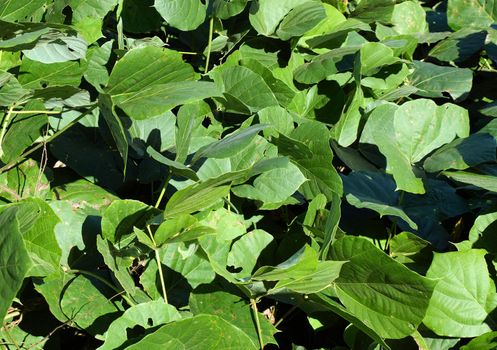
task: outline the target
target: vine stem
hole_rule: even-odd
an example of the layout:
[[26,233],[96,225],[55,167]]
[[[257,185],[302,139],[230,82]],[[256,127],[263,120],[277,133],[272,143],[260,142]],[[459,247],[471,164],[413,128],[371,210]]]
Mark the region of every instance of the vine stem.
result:
[[212,46],[213,28],[214,21],[214,17],[212,17],[210,18],[209,27],[209,39],[208,43],[206,60],[205,73],[208,73]]
[[0,139],[0,155],[2,155],[4,154],[3,149],[3,142],[6,132],[8,126],[10,122],[10,120],[12,116],[15,105],[12,105],[9,109],[7,114],[3,120],[1,128]]
[[83,118],[90,113],[96,108],[96,105],[92,105],[92,106],[71,122],[63,128],[59,130],[51,136],[44,142],[40,143],[29,150],[22,154],[10,163],[0,168],[0,174],[5,172],[9,170],[17,165],[24,159],[31,154],[41,148],[49,142],[53,140],[65,132],[79,122]]
[[262,350],[264,349],[264,344],[260,322],[258,315],[257,305],[257,301],[254,299],[250,299],[251,308],[252,310],[255,323],[258,337],[261,349]]
[[157,263],[159,276],[164,300],[165,303],[168,304],[167,292],[165,282],[164,276],[162,268],[162,262],[161,264],[160,254],[155,242],[152,232],[150,228],[150,225],[147,225],[147,229],[150,237],[155,247],[154,249],[156,262]]
[[82,274],[96,279],[104,284],[108,287],[115,291],[116,293],[120,294],[125,301],[131,306],[135,306],[136,305],[127,295],[123,294],[122,295],[123,291],[118,289],[118,288],[97,274],[94,273],[89,271],[77,269],[69,269],[64,271],[65,273],[74,274]]

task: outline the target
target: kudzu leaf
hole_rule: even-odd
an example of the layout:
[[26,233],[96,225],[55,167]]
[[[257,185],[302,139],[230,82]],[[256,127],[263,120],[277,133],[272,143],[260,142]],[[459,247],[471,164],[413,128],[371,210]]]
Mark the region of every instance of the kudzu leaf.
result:
[[[252,342],[255,347],[259,347],[259,341],[257,331],[255,327],[250,304],[245,300],[239,296],[223,291],[209,290],[209,287],[204,288],[200,288],[192,293],[189,303],[191,310],[194,315],[205,314],[215,315],[229,322],[235,327],[241,330],[250,337]],[[276,340],[274,339],[274,335],[277,331],[275,327],[269,323],[268,319],[258,312],[257,315],[261,328],[261,332],[264,344],[276,344]]]
[[334,243],[331,248],[330,253],[333,260],[350,261],[342,267],[339,278],[334,282],[339,299],[351,313],[382,337],[397,339],[405,337],[413,333],[424,318],[436,282],[421,276],[394,260],[376,247],[366,239],[361,237],[345,236]]
[[246,278],[250,277],[258,259],[261,253],[273,240],[273,236],[262,230],[258,229],[247,233],[240,237],[238,240],[234,242],[227,259],[227,265],[232,266],[236,269],[240,268],[242,270],[233,274],[238,278]]
[[200,0],[155,0],[154,6],[157,10],[170,26],[174,27],[183,31],[193,30],[200,26],[205,21],[207,6]]
[[23,1],[7,1],[0,3],[0,18],[1,20],[13,22],[18,21],[26,21],[26,18],[31,16],[33,13],[41,8],[45,5],[45,0],[27,0]]
[[0,284],[0,317],[3,320],[12,302],[21,286],[26,275],[32,264],[27,250],[20,232],[19,225],[16,215],[18,208],[14,207],[9,207],[0,214],[0,276],[3,283]]
[[168,166],[171,172],[176,175],[185,177],[194,181],[198,181],[199,179],[195,171],[181,163],[171,160],[167,158],[149,146],[147,149],[147,153],[155,160],[162,164]]
[[257,124],[242,130],[239,130],[227,136],[220,140],[205,146],[198,150],[192,160],[194,162],[202,157],[211,158],[226,158],[232,156],[248,147],[256,136],[260,131],[266,129],[269,125]]
[[180,320],[163,326],[153,333],[148,335],[138,342],[126,348],[132,350],[142,349],[146,348],[150,350],[169,349],[177,349],[182,348],[186,349],[201,348],[207,350],[225,350],[238,349],[255,350],[259,347],[254,345],[250,337],[244,332],[219,316],[209,315],[198,315],[193,317]]
[[135,327],[136,326],[140,326],[146,329],[159,326],[163,324],[175,321],[180,320],[181,316],[177,310],[171,305],[166,304],[161,300],[157,300],[136,305],[131,307],[124,312],[122,316],[113,321],[104,335],[104,343],[97,350],[110,350],[118,348],[128,340],[129,340],[127,330]]
[[[267,36],[272,35],[276,30],[279,24],[291,9],[303,3],[301,0],[283,0],[276,3],[271,0],[259,0],[261,1],[253,2],[250,8],[250,12],[249,19],[252,26],[258,33]],[[309,1],[310,0],[305,0],[304,3]]]
[[442,174],[456,181],[472,185],[493,192],[497,192],[497,178],[492,175],[485,175],[474,173],[462,171],[443,171]]
[[447,8],[447,20],[450,27],[454,30],[465,28],[486,29],[493,23],[497,22],[497,9],[495,6],[494,0],[449,0]]
[[420,61],[413,61],[413,65],[414,71],[410,77],[410,84],[419,90],[415,94],[425,97],[443,97],[444,93],[448,93],[454,100],[464,100],[467,96],[472,87],[473,74],[470,69],[438,66],[434,64]]
[[497,145],[495,138],[492,135],[484,133],[477,133],[462,139],[457,139],[441,148],[425,160],[423,166],[426,171],[431,172],[443,171],[448,169],[463,170],[476,165],[486,162],[492,162],[496,160],[496,156],[495,152]]
[[439,107],[431,100],[419,99],[405,103],[399,107],[392,104],[384,104],[376,108],[369,117],[364,128],[361,138],[361,143],[368,143],[377,145],[380,151],[387,158],[387,172],[392,174],[397,184],[397,188],[408,192],[421,194],[425,192],[422,181],[413,173],[412,166],[421,160],[432,151],[453,140],[456,136],[464,137],[469,135],[468,114],[466,110],[456,105],[448,104]]
[[435,253],[432,263],[427,273],[427,278],[439,279],[429,303],[423,323],[440,336],[465,337],[472,337],[480,335],[491,330],[495,321],[489,313],[494,310],[497,305],[497,298],[495,285],[489,274],[485,259],[486,251],[477,249],[466,251],[442,253]]
[[326,15],[326,13],[321,3],[314,1],[303,2],[303,3],[293,8],[284,18],[279,25],[276,34],[281,40],[287,40],[293,37],[301,36],[314,27],[324,19]]

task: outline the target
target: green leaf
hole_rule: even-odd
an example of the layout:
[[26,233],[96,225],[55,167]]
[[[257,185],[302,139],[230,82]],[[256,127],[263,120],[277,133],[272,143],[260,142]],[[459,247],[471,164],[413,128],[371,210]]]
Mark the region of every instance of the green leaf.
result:
[[50,87],[70,85],[71,86],[77,86],[81,83],[81,79],[86,66],[86,64],[79,62],[68,62],[45,64],[24,58],[21,65],[20,70],[19,81],[24,88],[31,89],[37,89]]
[[250,69],[242,66],[234,66],[221,69],[221,71],[213,70],[210,74],[216,83],[219,90],[223,92],[225,101],[222,102],[228,110],[232,110],[239,113],[247,114],[254,113],[266,107],[279,105],[278,101],[274,93],[262,77]]
[[103,86],[107,85],[109,78],[109,74],[105,66],[109,60],[112,52],[112,41],[109,41],[101,46],[92,47],[88,49],[86,60],[88,61],[88,66],[84,73],[84,78],[91,84],[100,92]]
[[356,141],[359,129],[359,125],[362,117],[361,114],[361,108],[364,102],[364,94],[359,82],[356,82],[356,86],[354,94],[351,94],[349,102],[346,108],[343,112],[338,122],[333,129],[335,138],[340,146],[347,147]]
[[438,66],[433,64],[414,60],[413,65],[414,71],[410,77],[410,84],[418,89],[417,94],[424,97],[444,97],[444,93],[448,93],[454,100],[462,100],[466,98],[472,87],[473,72],[470,69]]
[[249,0],[232,0],[229,2],[222,0],[214,0],[213,5],[213,12],[217,15],[215,16],[221,19],[227,19],[236,15],[243,11],[245,7]]
[[35,285],[36,291],[40,293],[45,299],[48,304],[50,311],[56,318],[62,322],[66,322],[70,321],[79,328],[84,329],[92,335],[101,334],[108,328],[109,323],[115,319],[120,311],[116,303],[109,300],[115,292],[107,290],[98,281],[89,279],[81,275],[77,276],[65,274],[61,272],[58,272],[41,280],[36,280]]
[[155,0],[154,6],[157,10],[170,26],[174,27],[183,31],[193,30],[200,26],[205,21],[207,6],[199,0]]
[[450,27],[455,30],[463,28],[486,29],[493,23],[497,22],[497,8],[494,0],[449,0],[447,7],[447,20]]
[[220,140],[203,147],[196,152],[192,160],[194,162],[203,157],[210,158],[228,158],[240,152],[249,146],[260,131],[266,129],[269,125],[257,124],[242,130],[239,130],[227,136]]
[[9,21],[13,22],[18,21],[25,21],[29,17],[37,10],[41,8],[45,5],[46,0],[24,0],[20,1],[3,1],[0,4],[0,19],[5,21]]
[[194,181],[198,181],[199,179],[195,171],[181,163],[171,160],[167,158],[149,146],[147,149],[147,153],[155,160],[162,164],[168,166],[171,172],[176,175],[184,177],[190,179]]
[[152,334],[145,337],[140,341],[128,347],[129,350],[145,349],[154,350],[163,349],[163,350],[183,348],[186,349],[201,348],[207,350],[228,350],[237,349],[256,350],[257,348],[247,334],[227,321],[220,317],[212,315],[198,315],[193,317],[177,321],[164,326],[160,328]]
[[[48,119],[46,114],[38,113],[26,113],[14,115],[9,124],[10,124],[0,148],[0,158],[4,163],[8,163],[14,160],[19,156],[37,140],[43,135],[43,127],[47,124]],[[31,100],[25,105],[24,110],[44,110],[43,104],[36,100]]]
[[181,55],[175,51],[152,46],[147,46],[132,49],[120,60],[116,63],[111,73],[106,91],[111,96],[114,103],[125,111],[131,118],[142,119],[152,117],[165,112],[180,104],[196,101],[216,94],[212,83],[204,82],[194,82],[195,74],[191,66],[183,62]]
[[190,147],[194,131],[198,127],[201,122],[201,118],[211,113],[210,106],[202,101],[200,102],[184,105],[178,110],[177,117],[177,125],[175,137],[176,143],[176,162],[184,163],[187,157],[190,153]]
[[413,333],[419,325],[423,319],[434,287],[436,283],[415,273],[386,255],[366,239],[360,237],[346,236],[336,241],[332,246],[330,253],[333,260],[350,261],[341,268],[340,276],[335,282],[338,297],[348,310],[382,337],[397,339],[405,337]]
[[279,25],[276,34],[281,40],[289,40],[290,38],[303,35],[314,27],[326,17],[326,13],[321,3],[314,1],[307,1],[293,8],[284,18]]
[[11,207],[0,213],[0,276],[3,283],[0,284],[0,318],[3,320],[12,302],[21,286],[26,275],[32,264],[20,232],[19,223],[16,217],[17,208]]
[[120,118],[116,113],[110,96],[106,94],[100,94],[98,100],[99,108],[108,126],[112,136],[115,142],[120,155],[121,155],[124,165],[123,173],[126,174],[127,163],[128,157],[128,140],[122,123]]
[[390,65],[395,63],[399,61],[399,58],[394,57],[394,53],[392,49],[382,43],[370,42],[363,45],[360,50],[360,55],[361,73],[364,75],[371,75],[375,73],[380,68],[385,65]]
[[472,185],[492,192],[497,192],[497,178],[492,175],[483,175],[469,172],[461,171],[443,171],[442,174],[456,181]]
[[258,259],[261,253],[273,240],[273,236],[262,230],[258,229],[247,233],[234,242],[228,255],[227,262],[228,266],[232,266],[236,269],[242,268],[240,269],[242,270],[233,274],[239,279],[250,277]]
[[179,313],[173,306],[166,304],[160,300],[139,304],[131,307],[124,312],[122,316],[113,321],[104,335],[104,343],[97,350],[110,350],[118,348],[128,340],[128,335],[127,330],[135,327],[136,326],[140,326],[146,329],[159,326],[171,322],[182,319]]
[[276,266],[264,266],[260,268],[253,274],[252,279],[266,281],[278,281],[284,279],[300,279],[308,276],[316,271],[318,264],[318,254],[314,249],[307,245],[305,245],[293,255],[290,258]]
[[496,140],[492,135],[484,133],[477,133],[462,139],[457,139],[441,148],[425,160],[423,166],[426,171],[431,172],[435,172],[450,169],[463,170],[476,165],[486,162],[494,162],[496,159],[495,151],[497,146]]
[[392,174],[397,184],[397,188],[408,192],[421,194],[425,192],[422,181],[413,174],[412,166],[434,150],[451,141],[457,136],[464,137],[469,134],[468,115],[466,110],[456,105],[448,104],[437,106],[432,100],[419,99],[405,103],[399,107],[392,104],[385,104],[378,107],[371,113],[365,126],[361,139],[361,143],[368,143],[377,145],[380,151],[387,159],[387,172]]
[[358,208],[367,208],[375,211],[381,216],[386,215],[395,216],[400,218],[407,222],[412,229],[417,229],[417,225],[405,212],[400,206],[400,200],[399,193],[395,191],[395,183],[388,174],[378,173],[357,171],[343,177],[345,197],[350,204]]
[[472,340],[466,345],[463,346],[459,349],[464,350],[490,350],[494,349],[497,345],[497,332],[493,331],[494,332],[489,332],[481,335],[477,337]]
[[141,202],[134,200],[115,200],[104,212],[102,218],[102,236],[111,242],[116,243],[126,236],[133,232],[133,226],[144,227],[145,222],[154,214],[155,210],[151,210],[151,207]]
[[459,63],[465,61],[483,49],[487,32],[475,30],[470,28],[464,28],[452,34],[448,38],[441,41],[430,50],[429,55],[441,61],[448,62],[454,62]]
[[81,38],[73,36],[68,36],[61,33],[55,33],[53,34],[48,34],[44,35],[38,40],[33,48],[27,50],[23,50],[23,54],[28,58],[35,61],[47,64],[78,60],[83,58],[86,56],[87,48],[87,42]]
[[223,198],[227,196],[230,190],[230,186],[228,185],[213,186],[208,182],[202,182],[187,187],[174,193],[166,204],[165,212],[164,216],[167,218],[172,218],[180,215],[193,213],[210,207]]
[[252,26],[258,33],[267,36],[271,36],[276,30],[279,24],[290,11],[292,9],[297,6],[302,4],[304,2],[297,0],[283,0],[276,3],[271,0],[259,0],[261,1],[253,2],[250,8],[250,12],[249,19]]
[[324,124],[313,121],[306,121],[298,126],[289,136],[305,144],[312,151],[312,157],[305,156],[303,157],[296,154],[290,155],[303,174],[308,180],[302,185],[301,190],[304,195],[307,199],[311,199],[320,193],[325,194],[328,200],[332,200],[334,193],[342,196],[342,182],[335,168],[332,166],[333,156],[329,143],[330,135],[328,130]]
[[473,249],[468,251],[443,253],[435,253],[432,263],[427,273],[427,277],[439,280],[431,298],[425,318],[422,322],[438,335],[458,337],[472,337],[480,335],[491,330],[495,322],[489,314],[497,305],[497,298],[495,286],[489,274],[485,259],[486,251]]
[[269,292],[269,294],[277,293],[279,289],[287,289],[304,294],[310,294],[317,293],[327,288],[332,286],[334,281],[339,277],[342,266],[348,262],[344,261],[319,261],[315,271],[305,276],[294,278],[283,278],[279,281],[276,284]]
[[[206,314],[218,316],[228,322],[234,327],[242,331],[250,337],[254,347],[259,347],[259,341],[251,310],[251,305],[242,298],[224,291],[211,291],[207,288],[203,289],[199,288],[198,291],[193,291],[189,304],[194,315]],[[277,344],[273,336],[277,331],[275,327],[269,323],[268,319],[264,317],[261,313],[257,313],[259,320],[264,344]]]
[[46,276],[58,270],[61,257],[61,250],[58,244],[55,233],[55,227],[60,220],[46,202],[37,198],[29,198],[13,205],[18,208],[16,215],[19,222],[19,227],[25,246],[33,265],[29,272],[29,276]]
[[292,196],[306,180],[304,176],[297,166],[289,162],[286,168],[280,168],[268,171],[259,176],[254,180],[253,185],[244,184],[233,188],[232,190],[235,195],[242,197],[260,201],[263,203],[260,209],[274,209],[278,207]]

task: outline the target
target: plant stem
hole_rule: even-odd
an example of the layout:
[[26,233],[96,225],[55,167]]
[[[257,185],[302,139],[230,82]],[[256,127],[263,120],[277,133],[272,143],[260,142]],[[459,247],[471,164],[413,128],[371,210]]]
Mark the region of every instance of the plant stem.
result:
[[278,321],[274,326],[275,328],[279,326],[294,310],[298,308],[298,305],[293,305]]
[[156,262],[158,267],[158,271],[161,285],[163,297],[166,304],[168,304],[167,292],[165,282],[159,251],[158,247],[157,247],[151,230],[150,225],[147,225],[147,229],[150,237],[155,247],[154,250]]
[[9,342],[10,340],[11,344],[13,344],[15,348],[20,350],[21,348],[14,338],[12,336],[9,330],[7,325],[5,324],[3,324],[3,328]]
[[158,208],[164,196],[170,180],[172,176],[172,174],[170,170],[168,174],[168,175],[162,186],[161,191],[154,207],[157,208]]
[[44,142],[40,143],[29,150],[22,154],[10,163],[0,168],[0,174],[5,172],[16,166],[18,164],[24,159],[31,154],[41,148],[47,143],[53,140],[65,132],[80,121],[80,120],[93,111],[96,107],[96,105],[92,105],[88,109],[75,119],[63,128],[59,130],[51,136]]
[[0,137],[0,156],[3,155],[3,142],[6,132],[8,126],[13,113],[13,109],[16,107],[14,105],[10,107],[7,114],[4,118],[2,123]]
[[210,58],[212,46],[213,28],[214,21],[214,17],[212,17],[210,18],[209,27],[209,39],[208,43],[206,60],[205,73],[208,73],[209,69]]
[[115,291],[116,293],[120,294],[125,301],[131,306],[135,306],[136,304],[129,298],[124,294],[122,290],[120,290],[115,286],[97,274],[94,273],[89,271],[77,269],[70,269],[65,271],[66,273],[75,274],[82,274],[96,279],[104,284],[108,287]]
[[264,343],[262,335],[262,329],[261,331],[260,321],[258,316],[257,303],[255,299],[250,299],[251,308],[252,310],[256,328],[260,345],[261,349],[262,350],[264,349]]
[[63,112],[61,111],[56,111],[38,110],[24,110],[16,111],[12,110],[12,113],[15,114],[46,114],[53,115],[60,114]]

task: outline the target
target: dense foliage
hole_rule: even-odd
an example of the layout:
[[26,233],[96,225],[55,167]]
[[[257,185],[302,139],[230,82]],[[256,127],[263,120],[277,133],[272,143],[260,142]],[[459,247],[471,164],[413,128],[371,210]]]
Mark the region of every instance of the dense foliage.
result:
[[497,3],[493,0],[206,0],[0,0],[0,320],[0,345],[7,349],[261,349],[497,349],[496,285],[497,234]]

